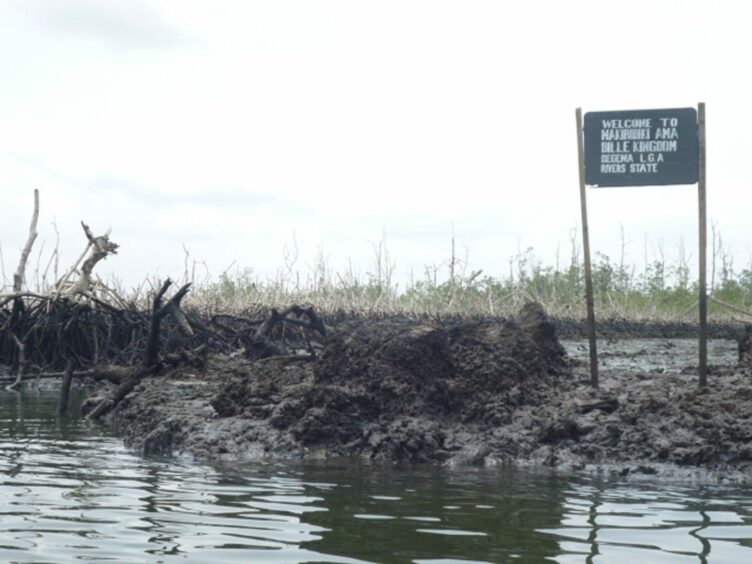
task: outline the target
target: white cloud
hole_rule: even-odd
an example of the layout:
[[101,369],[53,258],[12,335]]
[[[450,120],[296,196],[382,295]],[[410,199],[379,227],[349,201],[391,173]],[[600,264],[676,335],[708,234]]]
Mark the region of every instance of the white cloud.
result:
[[159,49],[180,46],[191,42],[192,38],[185,30],[176,25],[162,14],[157,3],[144,0],[56,0],[52,2],[44,0],[24,0],[13,2],[12,9],[17,14],[27,17],[30,23],[40,26],[44,32],[69,38],[94,40],[109,48],[118,49]]
[[[49,225],[55,216],[68,257],[78,253],[82,218],[97,231],[111,227],[122,252],[106,266],[133,284],[149,272],[182,273],[183,243],[216,274],[233,261],[273,276],[282,261],[282,248],[297,234],[302,259],[312,262],[321,246],[336,265],[352,259],[365,271],[384,228],[401,277],[448,258],[452,224],[459,244],[470,245],[472,264],[490,274],[507,273],[508,257],[531,245],[550,262],[579,222],[574,109],[599,110],[708,104],[709,213],[743,263],[749,253],[746,223],[752,173],[745,163],[752,144],[745,132],[752,126],[749,38],[751,19],[744,4],[633,2],[628,8],[613,2],[527,2],[199,2],[33,0],[0,7],[0,121],[3,133],[0,143],[0,237],[7,264],[24,240],[33,188],[41,188],[43,239],[55,240]],[[641,262],[643,233],[675,250],[682,237],[690,250],[696,248],[696,194],[692,187],[590,191],[593,248],[615,257],[620,250],[620,225],[624,225],[634,262]]]

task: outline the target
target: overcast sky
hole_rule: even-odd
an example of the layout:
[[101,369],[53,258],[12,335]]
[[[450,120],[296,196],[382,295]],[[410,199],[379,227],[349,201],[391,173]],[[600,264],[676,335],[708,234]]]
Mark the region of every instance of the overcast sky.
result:
[[[448,260],[453,229],[459,255],[469,251],[470,267],[495,276],[507,273],[510,257],[530,246],[551,265],[558,247],[568,261],[571,230],[580,226],[574,108],[586,111],[695,106],[707,103],[709,217],[717,224],[740,269],[749,265],[752,173],[752,9],[737,1],[528,2],[410,1],[302,1],[0,0],[0,237],[7,279],[11,277],[28,230],[34,187],[41,193],[40,238],[32,262],[44,243],[43,258],[55,244],[55,221],[64,262],[73,262],[85,245],[79,222],[84,219],[97,234],[110,228],[121,252],[101,265],[101,272],[135,285],[147,275],[182,277],[185,248],[215,276],[228,268],[251,268],[262,277],[274,276],[295,239],[300,254],[296,267],[306,273],[321,250],[335,271],[351,260],[363,274],[372,269],[373,247],[384,235],[401,281]],[[642,265],[645,239],[675,255],[682,237],[694,262],[697,255],[697,193],[695,187],[589,189],[592,248],[618,258],[622,225],[629,261]]]

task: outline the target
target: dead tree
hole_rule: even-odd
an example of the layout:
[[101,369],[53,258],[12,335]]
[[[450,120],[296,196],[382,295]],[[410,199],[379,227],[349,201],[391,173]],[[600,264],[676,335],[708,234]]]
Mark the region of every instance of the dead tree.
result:
[[[293,305],[280,313],[276,308],[272,308],[269,318],[260,325],[255,334],[256,338],[266,337],[276,325],[284,321],[296,325],[318,332],[322,337],[326,337],[326,329],[323,322],[314,311],[313,307],[304,308],[297,305]],[[294,315],[296,318],[288,318],[289,315]],[[306,317],[308,321],[302,320],[301,317]]]
[[161,323],[166,315],[171,314],[180,322],[181,318],[190,329],[184,314],[180,309],[180,302],[187,293],[191,284],[184,285],[166,304],[162,304],[162,300],[167,290],[172,283],[168,278],[154,296],[148,340],[142,364],[134,368],[128,370],[127,376],[110,397],[103,400],[86,417],[91,420],[97,419],[110,411],[131,392],[144,377],[156,374],[160,369],[159,353],[160,331]]
[[294,304],[281,312],[272,307],[271,313],[267,319],[260,324],[251,338],[246,340],[245,346],[246,357],[257,359],[272,357],[302,357],[302,355],[290,355],[283,339],[274,340],[269,337],[275,328],[285,323],[302,329],[308,354],[306,358],[313,359],[316,355],[309,333],[317,333],[322,340],[326,337],[326,328],[321,318],[317,315],[312,307],[305,308]]
[[[109,232],[97,237],[93,235],[88,225],[82,221],[81,224],[88,241],[87,246],[82,256],[82,259],[88,253],[88,257],[84,260],[78,280],[71,286],[65,287],[69,278],[75,271],[78,265],[78,262],[58,284],[58,294],[70,297],[82,296],[91,297],[95,296],[95,290],[97,285],[92,278],[93,270],[97,263],[110,255],[117,254],[118,245],[109,239]],[[103,286],[100,282],[99,286]]]
[[20,387],[27,369],[29,363],[26,356],[26,348],[25,343],[14,334],[10,334],[18,349],[17,371],[16,380],[5,388],[8,390],[13,390]]
[[22,291],[25,275],[26,265],[34,243],[38,235],[37,231],[37,227],[39,212],[39,195],[38,190],[34,189],[34,208],[28,237],[25,245],[22,251],[18,267],[13,277],[13,291],[17,293]]
[[17,296],[13,297],[13,302],[7,333],[18,349],[17,360],[17,378],[7,389],[14,389],[20,386],[27,366],[26,347],[25,340],[17,335],[16,326],[25,309],[23,301],[18,295],[22,293],[24,283],[26,267],[33,245],[38,235],[37,230],[39,211],[39,195],[38,190],[34,189],[34,208],[28,238],[22,251],[17,269],[13,277],[13,293]]
[[[85,250],[74,265],[49,293],[31,292],[25,287],[26,270],[29,257],[38,234],[37,229],[39,214],[39,192],[34,190],[34,208],[28,238],[22,250],[18,266],[13,276],[13,285],[10,293],[0,294],[0,356],[8,359],[17,377],[8,388],[20,387],[26,369],[41,358],[49,361],[36,364],[40,371],[51,368],[59,368],[68,356],[73,356],[79,369],[84,363],[79,354],[80,335],[74,335],[73,342],[65,338],[75,331],[71,328],[77,320],[83,318],[84,322],[93,315],[91,307],[108,312],[117,317],[122,315],[122,311],[130,305],[92,274],[96,264],[108,256],[117,253],[118,245],[110,240],[109,233],[99,236],[94,235],[88,225],[81,223],[87,242]],[[93,325],[90,332],[94,351],[94,366],[99,362],[99,329]],[[108,331],[104,346],[111,345]],[[51,360],[44,350],[53,351]],[[10,311],[4,309],[10,303]],[[77,279],[70,281],[76,273]],[[87,343],[84,348],[91,348]]]
[[[269,316],[259,320],[233,315],[216,315],[207,320],[194,312],[185,313],[179,305],[191,286],[186,284],[169,300],[163,300],[171,282],[167,280],[155,293],[152,304],[144,311],[135,301],[127,302],[106,286],[94,273],[97,263],[118,252],[119,245],[110,240],[109,232],[96,237],[87,224],[81,222],[87,245],[78,259],[49,292],[30,292],[24,282],[27,263],[36,239],[39,213],[39,193],[35,191],[33,212],[29,235],[13,278],[13,287],[9,293],[0,293],[0,362],[13,368],[0,376],[0,381],[13,389],[22,385],[24,374],[32,372],[39,378],[62,378],[68,387],[72,378],[88,377],[98,381],[107,380],[116,384],[115,393],[88,415],[92,419],[100,418],[131,392],[144,377],[159,373],[163,366],[192,365],[206,373],[209,355],[214,352],[231,353],[243,347],[248,358],[307,360],[314,359],[326,336],[326,327],[313,308],[294,305],[283,310],[272,309]],[[173,319],[175,323],[161,324],[165,316]]]

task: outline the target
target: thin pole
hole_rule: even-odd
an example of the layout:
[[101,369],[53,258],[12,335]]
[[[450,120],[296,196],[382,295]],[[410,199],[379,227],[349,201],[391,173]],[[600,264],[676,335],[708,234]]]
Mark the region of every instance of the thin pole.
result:
[[698,134],[699,148],[698,163],[699,167],[698,188],[699,234],[699,385],[703,387],[707,386],[707,338],[708,334],[707,323],[707,291],[706,268],[707,226],[706,191],[706,150],[705,127],[705,103],[698,103]]
[[62,417],[66,415],[68,407],[69,398],[69,394],[73,373],[73,363],[71,359],[68,359],[66,366],[63,381],[60,392],[57,410],[58,417]]
[[577,138],[579,167],[579,175],[583,244],[585,273],[587,313],[591,385],[597,388],[599,384],[594,305],[590,251],[585,179],[585,163],[583,143],[582,109],[577,107],[576,112]]

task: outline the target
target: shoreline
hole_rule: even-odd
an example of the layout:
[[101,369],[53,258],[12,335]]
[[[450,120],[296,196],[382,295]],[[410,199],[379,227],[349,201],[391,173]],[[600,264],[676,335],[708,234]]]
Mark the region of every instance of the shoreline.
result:
[[180,367],[144,380],[108,417],[127,445],[145,454],[170,455],[210,461],[236,461],[277,458],[315,460],[355,457],[367,462],[398,464],[432,463],[457,467],[492,465],[534,466],[559,471],[635,478],[722,482],[752,482],[752,396],[749,373],[729,362],[711,369],[711,387],[699,390],[692,356],[681,367],[683,351],[674,352],[669,341],[663,354],[679,359],[667,372],[647,367],[643,370],[605,368],[601,389],[589,388],[586,364],[564,353],[555,332],[560,328],[538,312],[526,318],[524,312],[516,321],[428,322],[404,320],[354,321],[336,323],[322,355],[317,360],[249,359],[238,353],[210,355],[206,376],[192,367]]

